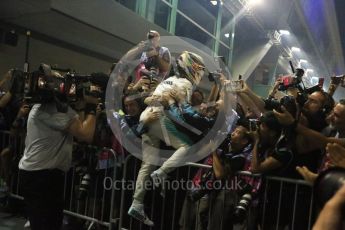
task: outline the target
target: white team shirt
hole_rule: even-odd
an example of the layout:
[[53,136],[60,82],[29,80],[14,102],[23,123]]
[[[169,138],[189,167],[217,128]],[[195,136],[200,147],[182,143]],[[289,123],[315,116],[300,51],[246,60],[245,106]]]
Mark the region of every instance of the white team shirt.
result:
[[[190,103],[191,96],[192,94],[193,86],[191,82],[185,78],[179,78],[175,76],[173,76],[161,82],[156,88],[152,95],[153,99],[159,101],[162,96],[163,92],[170,92],[174,91],[182,93],[186,96],[185,97],[183,101]],[[147,113],[152,112],[158,111],[161,109],[158,107],[148,106],[142,113],[140,117],[140,121],[144,121],[148,118],[149,114]]]

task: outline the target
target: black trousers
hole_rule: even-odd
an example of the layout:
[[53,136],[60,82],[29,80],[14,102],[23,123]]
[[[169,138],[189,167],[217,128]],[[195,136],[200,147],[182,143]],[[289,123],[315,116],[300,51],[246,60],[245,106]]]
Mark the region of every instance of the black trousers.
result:
[[210,206],[209,217],[208,230],[232,230],[234,224],[232,216],[235,207],[237,203],[238,197],[237,191],[233,190],[222,189],[220,190],[215,190],[210,193]]
[[207,228],[208,221],[209,207],[209,199],[208,197],[204,197],[202,198],[198,201],[195,202],[191,201],[186,195],[181,213],[181,215],[179,221],[180,230],[206,230]]
[[62,225],[64,201],[64,173],[60,170],[55,169],[53,170],[46,170],[30,171],[20,170],[19,177],[20,188],[24,198],[27,208],[27,212],[32,230],[60,230]]

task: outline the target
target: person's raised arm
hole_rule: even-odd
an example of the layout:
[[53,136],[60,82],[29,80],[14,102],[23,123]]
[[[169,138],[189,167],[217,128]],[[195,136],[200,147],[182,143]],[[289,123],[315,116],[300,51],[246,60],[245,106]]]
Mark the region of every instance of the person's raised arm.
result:
[[304,149],[306,153],[317,149],[324,149],[328,143],[337,143],[343,146],[345,146],[345,139],[341,139],[332,137],[327,137],[322,134],[318,132],[308,128],[301,124],[297,122],[291,114],[282,106],[282,113],[280,113],[275,110],[274,111],[275,115],[280,123],[283,125],[288,126],[294,125],[295,131],[302,136],[307,142],[312,143],[308,145],[302,144],[301,146],[297,146],[297,147],[299,151]]
[[264,173],[277,168],[281,167],[281,162],[270,156],[265,159],[266,160],[260,161],[259,158],[259,151],[258,153],[259,147],[259,139],[258,134],[257,132],[253,132],[251,133],[250,133],[254,142],[254,146],[252,154],[251,164],[250,171],[253,173]]
[[12,95],[9,91],[5,93],[0,99],[0,109],[5,107],[10,101],[12,97]]
[[261,113],[265,112],[263,111],[261,111],[251,99],[245,94],[238,94],[240,102],[241,105],[245,108],[250,108],[254,113],[256,117],[260,117]]
[[216,179],[223,179],[225,176],[225,171],[221,161],[216,151],[215,150],[212,154],[213,162],[213,168],[214,174]]
[[263,99],[254,93],[248,86],[245,81],[241,80],[243,85],[243,89],[238,92],[240,94],[242,93],[247,95],[252,101],[256,106],[262,113],[266,111],[265,107],[265,103]]
[[158,53],[156,57],[157,59],[158,66],[160,70],[160,71],[165,72],[167,72],[169,70],[170,66],[171,56],[169,50],[166,50],[163,54],[161,58],[159,54]]

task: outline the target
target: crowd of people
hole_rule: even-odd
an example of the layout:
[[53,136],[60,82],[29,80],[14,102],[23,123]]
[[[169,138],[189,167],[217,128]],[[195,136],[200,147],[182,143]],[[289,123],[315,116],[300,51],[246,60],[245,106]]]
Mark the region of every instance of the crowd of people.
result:
[[[126,67],[115,73],[115,64],[109,71],[110,80],[116,79],[118,88],[122,95],[122,108],[112,113],[120,128],[122,140],[112,133],[105,115],[103,102],[92,94],[84,92],[80,100],[69,105],[67,110],[61,111],[57,105],[63,98],[32,105],[23,100],[23,80],[21,85],[17,82],[16,69],[7,72],[0,83],[0,87],[3,91],[0,101],[1,115],[1,130],[10,130],[12,135],[26,136],[24,153],[14,153],[16,142],[2,148],[0,157],[1,175],[3,186],[9,185],[13,168],[19,169],[20,189],[25,201],[29,221],[32,229],[60,229],[62,225],[64,202],[64,175],[71,168],[73,138],[81,142],[113,149],[123,159],[128,153],[122,144],[125,139],[134,145],[141,145],[142,163],[138,173],[132,201],[127,214],[148,226],[154,226],[154,222],[145,213],[146,182],[152,180],[154,185],[160,188],[164,197],[164,183],[175,169],[185,164],[190,155],[196,155],[200,152],[208,152],[200,162],[213,167],[198,170],[193,179],[193,186],[180,201],[184,201],[179,220],[179,229],[232,229],[234,225],[247,220],[246,229],[277,229],[291,228],[308,229],[310,193],[308,189],[301,188],[295,195],[295,184],[271,183],[267,186],[263,186],[264,175],[295,179],[303,179],[312,185],[317,179],[319,173],[334,167],[345,168],[345,99],[334,102],[332,95],[337,87],[336,81],[331,81],[329,93],[317,86],[307,89],[300,87],[297,80],[284,87],[285,97],[278,96],[277,92],[281,89],[283,79],[277,79],[267,99],[261,98],[250,89],[244,80],[237,80],[240,86],[235,89],[230,88],[233,82],[225,73],[219,72],[219,80],[213,82],[211,89],[205,90],[198,85],[205,78],[207,69],[202,57],[194,52],[184,51],[175,58],[170,55],[169,47],[161,47],[159,43],[160,35],[155,31],[150,31],[147,36],[149,42],[143,42],[126,54],[126,59],[138,59],[139,63],[132,73]],[[344,226],[341,210],[344,205],[344,187],[326,205],[315,224],[314,229],[339,229]],[[210,132],[214,133],[214,141],[203,143],[202,148],[196,149],[195,144],[203,141]],[[105,152],[100,154],[96,168],[101,168],[102,160],[108,160],[112,157]],[[234,180],[240,180],[241,189],[231,189],[226,186]],[[256,177],[237,175],[240,170],[263,175]],[[170,150],[171,154],[160,163],[161,150]],[[216,121],[219,117],[223,122],[222,129],[214,132]],[[298,210],[294,208],[292,193],[300,201]],[[22,154],[20,161],[15,161],[18,167],[13,167],[13,156]],[[247,208],[245,204],[238,208],[238,201],[251,200]],[[58,72],[52,71],[48,74],[54,78],[62,77]],[[225,135],[221,141],[217,140],[220,131]],[[214,182],[220,182],[221,188],[214,188]],[[265,222],[263,227],[261,220],[263,214]],[[241,207],[247,212],[242,216]]]

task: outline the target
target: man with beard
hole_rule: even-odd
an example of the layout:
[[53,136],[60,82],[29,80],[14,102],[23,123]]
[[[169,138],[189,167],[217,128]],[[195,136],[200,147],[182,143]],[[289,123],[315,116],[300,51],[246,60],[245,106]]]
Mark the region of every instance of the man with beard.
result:
[[307,127],[308,127],[316,131],[321,132],[327,125],[326,119],[327,115],[331,112],[334,105],[334,101],[333,99],[329,94],[322,91],[316,91],[308,96],[308,99],[303,106],[302,110],[302,114],[300,120],[301,123]]
[[[300,120],[299,118],[300,123],[314,130],[319,132],[327,126],[326,118],[329,113],[332,109],[334,105],[334,101],[332,97],[327,93],[321,90],[312,93],[308,95],[308,97],[306,101],[303,105],[301,109],[301,115]],[[249,97],[252,102],[256,105],[261,112],[265,112],[266,110],[270,110],[274,109],[267,104],[268,100],[264,100],[253,92],[244,81],[243,84],[243,89],[237,92],[240,94],[244,94]],[[294,117],[296,114],[293,114]]]
[[[304,138],[298,143],[297,147],[300,149],[314,150],[315,149],[324,149],[328,142],[333,142],[338,141],[334,138],[345,138],[345,99],[341,99],[333,109],[332,113],[329,117],[330,125],[323,131],[324,136],[319,133],[315,132],[304,127],[297,127],[296,132],[302,132],[300,136],[304,136]],[[304,167],[297,167],[298,172],[308,181],[313,183],[317,176],[316,170],[308,168],[308,166],[301,164]],[[321,166],[318,171],[323,170],[328,167],[329,161],[330,160],[327,155],[323,155],[323,161]],[[280,119],[288,113],[275,113]],[[290,114],[290,124],[293,119]],[[342,140],[338,139],[340,145]],[[337,145],[336,143],[332,145]],[[337,147],[341,148],[340,146]]]
[[[324,92],[321,90],[309,94],[307,99],[301,108],[300,107],[301,112],[298,118],[298,122],[303,125],[315,131],[320,132],[327,126],[326,117],[331,111],[334,105],[334,100],[329,94]],[[300,165],[304,165],[313,171],[316,171],[320,163],[321,159],[321,151],[313,145],[306,145],[303,136],[298,136],[293,140],[289,140],[290,142],[294,142],[296,146],[294,150],[298,153],[296,161],[298,161]],[[272,104],[276,104],[279,102],[276,100],[271,98],[271,99],[264,100],[253,92],[243,81],[244,88],[237,93],[244,94],[249,97],[252,102],[257,105],[258,109],[262,112],[266,111],[266,109],[272,110],[273,108],[271,105],[271,100],[276,102]],[[292,114],[293,117],[296,117],[296,114]]]

